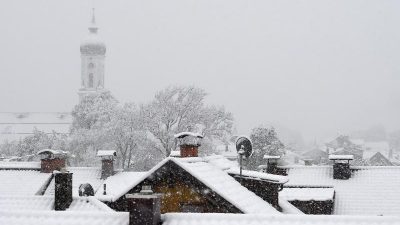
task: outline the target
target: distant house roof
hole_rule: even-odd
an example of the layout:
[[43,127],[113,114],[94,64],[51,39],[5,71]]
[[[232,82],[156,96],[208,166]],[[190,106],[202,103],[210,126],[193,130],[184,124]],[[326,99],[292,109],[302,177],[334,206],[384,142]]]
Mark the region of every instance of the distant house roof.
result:
[[16,140],[22,137],[32,134],[34,129],[47,133],[51,133],[54,131],[57,133],[69,133],[70,126],[72,123],[72,116],[70,112],[0,112],[0,141],[7,140]]
[[3,195],[15,196],[16,195],[33,195],[41,193],[50,181],[52,174],[46,173],[41,173],[37,170],[32,170],[10,169],[0,169],[0,177],[1,181],[0,188],[0,194]]
[[396,225],[400,222],[397,217],[393,217],[351,216],[337,216],[315,215],[264,215],[260,214],[256,215],[236,214],[219,214],[215,213],[211,214],[203,213],[169,213],[164,215],[163,220],[163,225],[215,225],[247,225],[251,224],[258,225],[301,225],[305,224],[310,225],[354,225],[363,224],[386,225]]
[[268,203],[244,187],[226,172],[200,158],[167,158],[161,162],[149,171],[144,174],[132,175],[134,178],[123,184],[119,184],[118,190],[111,190],[107,187],[107,196],[101,196],[100,191],[95,196],[102,200],[115,201],[148,177],[152,175],[161,168],[168,163],[173,163],[190,174],[199,181],[230,203],[236,207],[244,213],[260,213],[275,214],[280,213]]
[[373,166],[393,166],[392,162],[388,159],[381,153],[380,152],[376,152],[375,154],[368,159],[367,164]]
[[283,186],[296,186],[300,187],[319,186],[332,186],[335,191],[335,197],[334,214],[353,215],[386,215],[400,216],[400,193],[398,189],[400,186],[400,167],[352,167],[353,171],[350,180],[339,180],[333,179],[333,170],[332,166],[292,166],[288,167],[282,167],[287,169],[289,181]]

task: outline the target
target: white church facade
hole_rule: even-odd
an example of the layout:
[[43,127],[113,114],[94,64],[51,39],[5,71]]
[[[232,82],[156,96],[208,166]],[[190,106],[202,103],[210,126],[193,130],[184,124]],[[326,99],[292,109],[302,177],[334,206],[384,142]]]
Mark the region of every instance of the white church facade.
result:
[[[64,134],[68,134],[72,123],[72,117],[70,112],[0,112],[0,142],[16,140],[32,134],[35,129],[49,134],[54,132]],[[89,27],[89,34],[81,43],[80,47],[81,59],[81,86],[78,91],[79,99],[82,99],[83,96],[107,91],[104,87],[105,63],[106,45],[101,39],[98,34],[98,28],[95,19],[95,14],[94,9]]]

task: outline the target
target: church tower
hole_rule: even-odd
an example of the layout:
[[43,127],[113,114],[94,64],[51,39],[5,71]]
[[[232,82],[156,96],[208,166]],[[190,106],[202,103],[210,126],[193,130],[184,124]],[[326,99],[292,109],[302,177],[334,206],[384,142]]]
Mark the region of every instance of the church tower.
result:
[[91,23],[89,27],[89,34],[87,38],[82,42],[80,46],[81,58],[81,87],[78,92],[81,100],[83,96],[95,93],[99,93],[105,91],[104,86],[104,65],[106,49],[105,43],[101,40],[97,33],[98,29],[95,19],[95,12],[93,8]]

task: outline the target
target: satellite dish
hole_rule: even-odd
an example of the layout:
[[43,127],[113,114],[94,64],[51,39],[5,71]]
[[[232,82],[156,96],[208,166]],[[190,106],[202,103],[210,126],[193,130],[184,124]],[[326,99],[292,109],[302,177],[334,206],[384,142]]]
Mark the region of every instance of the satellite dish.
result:
[[94,196],[94,190],[92,186],[88,183],[84,183],[86,184],[81,184],[79,187],[79,196]]
[[252,155],[253,151],[252,149],[252,145],[251,141],[247,138],[243,136],[239,136],[236,141],[236,149],[238,153],[238,154],[242,155],[246,158],[248,158]]

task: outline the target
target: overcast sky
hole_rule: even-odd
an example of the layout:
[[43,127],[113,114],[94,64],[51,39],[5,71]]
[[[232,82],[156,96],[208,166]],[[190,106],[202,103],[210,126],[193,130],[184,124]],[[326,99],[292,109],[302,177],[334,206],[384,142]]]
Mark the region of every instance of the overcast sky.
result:
[[[151,99],[156,91],[172,84],[193,84],[205,89],[209,93],[208,102],[224,106],[234,114],[238,133],[248,133],[252,127],[262,123],[276,123],[302,132],[307,139],[319,138],[327,134],[363,129],[376,124],[383,124],[389,131],[400,127],[400,1],[368,0],[296,0],[291,1],[247,0],[105,0],[95,2],[99,32],[107,45],[105,85],[121,102],[133,101],[140,103]],[[69,111],[78,100],[77,90],[80,86],[80,42],[86,37],[93,1],[67,0],[1,0],[0,7],[0,111]]]

